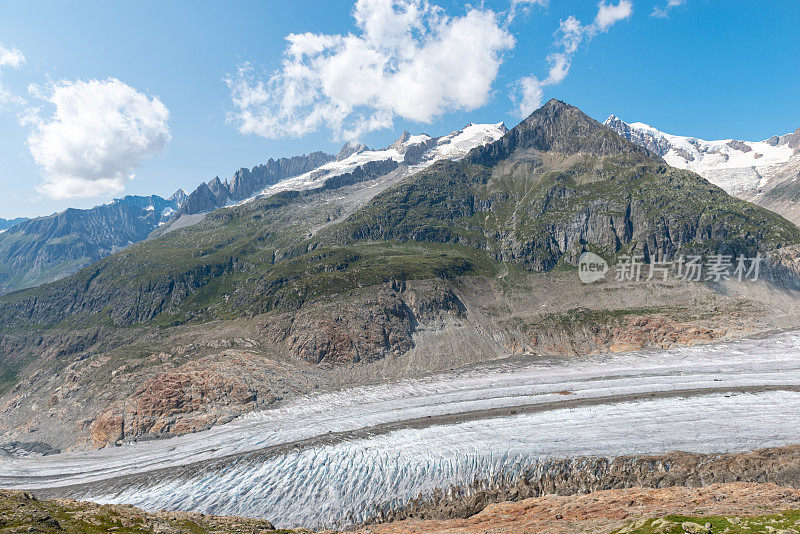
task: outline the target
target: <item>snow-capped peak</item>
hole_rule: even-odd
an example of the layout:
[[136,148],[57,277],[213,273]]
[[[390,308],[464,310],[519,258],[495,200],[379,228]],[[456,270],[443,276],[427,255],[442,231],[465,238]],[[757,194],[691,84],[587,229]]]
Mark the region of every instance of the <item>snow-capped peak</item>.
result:
[[390,146],[379,150],[370,149],[362,144],[348,144],[343,147],[336,160],[327,163],[307,173],[281,181],[265,189],[250,199],[289,190],[308,190],[323,187],[329,178],[349,173],[370,162],[383,162],[389,160],[394,161],[404,174],[420,170],[442,160],[457,160],[463,158],[473,148],[487,144],[500,138],[508,131],[503,122],[493,124],[469,124],[464,128],[438,138],[434,138],[424,133],[413,135],[406,131]]
[[613,114],[603,123],[624,137],[662,156],[669,165],[694,171],[732,194],[739,194],[750,191],[754,191],[765,185],[775,169],[784,165],[794,156],[795,152],[791,145],[796,134],[777,136],[764,141],[743,141],[732,139],[713,140],[709,141],[694,137],[674,135],[663,132],[647,124],[639,122],[625,123]]

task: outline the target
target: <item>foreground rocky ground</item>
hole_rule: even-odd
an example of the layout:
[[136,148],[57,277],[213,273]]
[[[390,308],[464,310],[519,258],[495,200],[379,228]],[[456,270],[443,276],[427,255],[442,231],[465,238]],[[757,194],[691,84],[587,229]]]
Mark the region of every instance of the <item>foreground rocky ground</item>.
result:
[[668,488],[635,488],[596,491],[585,495],[569,496],[547,495],[514,502],[504,502],[491,505],[472,517],[461,519],[435,520],[407,520],[366,527],[359,530],[360,534],[429,533],[467,534],[480,533],[545,533],[549,534],[586,533],[702,533],[776,533],[791,534],[800,531],[800,490],[769,483],[737,483],[713,484],[703,488],[676,487]]
[[188,533],[195,534],[212,533],[263,533],[274,532],[287,533],[293,531],[277,530],[266,520],[206,516],[199,514],[175,512],[148,513],[130,506],[101,505],[70,500],[52,500],[40,501],[30,494],[12,491],[0,491],[0,533],[23,532],[59,532],[82,533],[108,532],[177,534]]
[[[579,496],[563,496],[551,495],[492,505],[470,518],[443,520],[406,520],[358,529],[356,534],[401,533],[565,533],[651,534],[658,533],[750,533],[791,534],[800,532],[800,490],[771,484],[726,483],[700,488],[679,487],[660,489],[637,488],[599,491]],[[177,512],[148,513],[130,506],[101,505],[70,500],[38,500],[27,492],[0,491],[0,533],[23,532],[56,532],[193,533],[227,533],[308,532],[302,531],[276,530],[268,521],[243,518],[219,517]]]

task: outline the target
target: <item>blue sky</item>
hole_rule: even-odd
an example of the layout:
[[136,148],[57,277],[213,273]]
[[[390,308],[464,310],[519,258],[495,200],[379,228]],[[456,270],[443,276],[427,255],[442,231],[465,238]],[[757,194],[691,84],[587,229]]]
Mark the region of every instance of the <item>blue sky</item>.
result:
[[[4,0],[0,5],[0,154],[0,218],[43,215],[69,207],[88,207],[125,194],[170,194],[180,186],[188,190],[216,175],[229,178],[238,167],[250,167],[270,158],[321,150],[336,152],[347,138],[356,138],[372,146],[387,146],[403,130],[440,135],[472,122],[519,122],[521,100],[528,88],[527,112],[536,100],[536,87],[544,100],[554,97],[576,105],[601,122],[612,112],[627,121],[644,121],[666,132],[707,138],[762,139],[800,127],[800,56],[797,51],[800,4],[796,0],[756,2],[713,0],[609,0],[605,19],[595,1],[498,0],[469,4],[447,0],[410,1],[425,24],[412,27],[406,40],[383,26],[377,39],[390,60],[416,68],[424,50],[406,51],[409,43],[420,45],[449,31],[456,45],[449,56],[433,46],[426,56],[437,68],[405,88],[402,77],[381,77],[379,95],[359,96],[366,83],[336,88],[337,99],[355,102],[341,125],[331,118],[329,97],[309,91],[310,104],[279,114],[288,101],[282,93],[297,79],[280,65],[286,58],[288,34],[304,34],[301,45],[309,46],[323,37],[352,35],[356,44],[371,42],[354,18],[355,1],[151,2],[82,1],[74,4]],[[332,51],[315,74],[333,85],[344,83],[334,70],[348,72]],[[391,16],[405,8],[371,0],[373,14]],[[133,124],[105,111],[122,104],[137,120]],[[547,76],[559,57],[569,64],[555,78]],[[316,112],[327,118],[301,127],[300,123]],[[262,85],[278,68],[280,75],[272,85]],[[257,118],[245,122],[243,112],[254,112]],[[569,35],[563,29],[570,19],[575,22]],[[667,9],[666,16],[652,16],[655,9]],[[397,103],[416,93],[428,96]],[[248,63],[251,69],[240,76],[239,69]],[[367,128],[361,117],[374,119]],[[61,105],[61,121],[53,115]]]

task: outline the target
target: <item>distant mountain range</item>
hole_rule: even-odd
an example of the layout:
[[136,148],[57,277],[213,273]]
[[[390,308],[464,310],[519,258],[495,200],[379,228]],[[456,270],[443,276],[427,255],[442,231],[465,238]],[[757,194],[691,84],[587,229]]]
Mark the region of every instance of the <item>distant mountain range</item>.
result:
[[53,215],[31,219],[23,219],[0,233],[0,294],[56,280],[73,273],[85,266],[129,245],[143,240],[157,227],[170,219],[185,199],[185,193],[180,189],[167,200],[157,196],[127,196],[109,203],[85,210],[71,208]]
[[181,220],[181,216],[203,214],[218,208],[289,190],[300,191],[326,187],[333,188],[383,176],[394,172],[398,177],[423,168],[443,159],[458,159],[477,146],[496,140],[508,130],[503,123],[493,124],[468,124],[465,128],[440,137],[432,137],[426,134],[412,135],[406,131],[391,146],[381,149],[371,149],[363,144],[345,144],[337,156],[321,152],[269,161],[250,170],[243,168],[236,172],[230,181],[222,181],[217,177],[210,181],[202,184],[190,194],[173,222],[179,227],[196,222],[198,217]]
[[28,220],[27,218],[21,217],[20,218],[6,219],[0,218],[0,232],[2,232],[13,226],[21,223]]
[[667,134],[641,122],[626,123],[612,114],[604,123],[621,135],[661,156],[672,166],[694,171],[731,194],[763,206],[782,215],[796,224],[800,224],[800,127],[793,133],[773,136],[763,141],[744,141],[732,139],[708,141],[697,138]]

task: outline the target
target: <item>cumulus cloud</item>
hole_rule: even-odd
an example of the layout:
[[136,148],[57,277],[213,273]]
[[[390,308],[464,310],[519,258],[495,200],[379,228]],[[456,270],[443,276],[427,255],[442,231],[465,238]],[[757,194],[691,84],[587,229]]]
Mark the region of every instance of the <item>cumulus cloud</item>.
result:
[[616,5],[607,4],[603,2],[600,3],[594,23],[594,27],[599,31],[607,31],[608,28],[617,22],[631,16],[633,8],[632,2],[628,0],[622,0]]
[[25,58],[22,52],[14,47],[10,49],[4,47],[2,43],[0,43],[0,67],[4,67],[8,66],[14,68],[20,68],[25,62]]
[[651,14],[652,17],[656,17],[667,18],[670,10],[685,4],[685,0],[668,0],[662,7],[656,6],[653,10]]
[[534,75],[525,76],[516,82],[514,97],[517,103],[517,112],[519,116],[525,117],[540,106],[545,87],[555,85],[563,81],[569,73],[573,56],[583,42],[588,42],[600,33],[606,32],[617,22],[631,16],[633,9],[632,0],[619,0],[618,4],[609,4],[603,1],[598,4],[598,12],[592,24],[584,25],[575,16],[570,16],[560,22],[554,45],[555,51],[549,54],[547,58],[549,66],[547,76],[542,79]]
[[33,127],[27,142],[31,154],[43,170],[44,182],[36,187],[39,192],[56,199],[97,196],[122,193],[127,181],[133,178],[135,169],[143,159],[162,151],[171,138],[167,124],[169,111],[157,97],[150,98],[115,78],[102,80],[58,82],[44,92],[33,85],[30,89],[32,95],[55,107],[52,116],[42,118],[38,110],[21,120]]
[[244,134],[255,134],[266,138],[297,137],[322,129],[329,129],[335,138],[353,140],[367,132],[391,127],[396,117],[427,123],[443,113],[454,110],[472,110],[487,103],[505,51],[514,48],[515,40],[501,24],[495,11],[472,7],[462,16],[450,17],[440,8],[423,0],[357,0],[353,14],[357,30],[356,34],[334,35],[306,33],[287,35],[282,65],[268,77],[260,77],[249,63],[241,65],[237,73],[226,79],[235,109],[227,118]]

